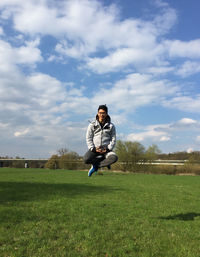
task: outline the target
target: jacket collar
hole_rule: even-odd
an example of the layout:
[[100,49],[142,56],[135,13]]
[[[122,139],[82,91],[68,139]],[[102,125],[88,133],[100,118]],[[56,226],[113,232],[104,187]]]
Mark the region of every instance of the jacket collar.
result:
[[[103,127],[108,124],[110,124],[111,120],[110,116],[108,115],[107,115],[104,126]],[[98,115],[96,115],[95,125],[100,125],[99,118],[98,120]]]

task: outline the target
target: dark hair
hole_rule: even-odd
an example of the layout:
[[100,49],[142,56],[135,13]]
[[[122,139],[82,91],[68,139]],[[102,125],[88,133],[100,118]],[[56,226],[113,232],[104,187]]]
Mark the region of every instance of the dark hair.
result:
[[108,113],[108,109],[106,105],[105,103],[105,105],[101,105],[98,107],[98,111],[101,109],[105,111],[107,113]]

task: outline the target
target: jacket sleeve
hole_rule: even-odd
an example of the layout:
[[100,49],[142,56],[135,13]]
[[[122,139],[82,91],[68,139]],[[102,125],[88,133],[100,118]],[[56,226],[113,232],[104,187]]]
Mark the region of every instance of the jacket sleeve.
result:
[[89,124],[86,134],[86,142],[89,150],[93,151],[95,147],[93,140],[94,135],[94,131],[93,124]]
[[114,125],[113,124],[111,131],[111,140],[107,148],[108,148],[111,152],[115,146],[116,142],[116,130]]

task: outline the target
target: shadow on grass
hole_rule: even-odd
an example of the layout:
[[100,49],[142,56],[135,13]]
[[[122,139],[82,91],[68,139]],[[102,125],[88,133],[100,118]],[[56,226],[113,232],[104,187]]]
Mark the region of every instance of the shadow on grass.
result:
[[[59,222],[65,223],[72,220],[70,218],[79,215],[79,207],[83,199],[86,199],[86,207],[83,203],[82,208],[86,210],[90,208],[90,201],[87,201],[87,197],[94,199],[97,196],[111,193],[116,190],[120,190],[110,186],[100,186],[85,184],[69,184],[65,183],[59,184],[33,183],[25,182],[0,182],[0,224],[3,224],[4,228],[10,228],[14,225],[19,224],[22,222],[50,222],[56,222],[59,215]],[[90,211],[94,211],[92,206]],[[74,203],[71,202],[75,199]]]
[[52,184],[40,183],[18,182],[0,182],[0,204],[5,204],[9,202],[30,201],[49,200],[47,199],[60,197],[73,198],[79,195],[90,195],[103,194],[111,192],[116,189],[106,186],[98,186],[83,184],[69,184],[65,183],[61,184]]
[[182,213],[174,215],[172,215],[164,217],[159,217],[160,219],[169,220],[178,220],[187,221],[191,221],[195,219],[195,217],[196,217],[200,216],[200,213],[197,213],[191,212],[189,213]]

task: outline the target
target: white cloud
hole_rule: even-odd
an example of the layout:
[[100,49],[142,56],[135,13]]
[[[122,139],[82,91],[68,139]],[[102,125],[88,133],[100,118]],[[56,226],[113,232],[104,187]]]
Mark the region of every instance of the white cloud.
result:
[[[62,2],[53,1],[49,2],[44,0],[36,1],[31,0],[29,1],[1,1],[0,6],[12,15],[15,29],[21,33],[33,35],[50,35],[59,39],[56,49],[60,54],[69,56],[75,58],[84,58],[96,52],[103,50],[108,58],[104,60],[98,60],[101,62],[111,63],[110,71],[113,69],[113,61],[117,60],[117,67],[122,67],[131,63],[131,59],[136,62],[144,62],[146,55],[146,61],[152,58],[151,62],[160,58],[160,54],[161,49],[157,42],[157,37],[168,31],[176,21],[177,16],[175,10],[165,4],[158,4],[160,12],[156,17],[146,21],[139,19],[120,19],[119,9],[117,5],[104,6],[100,1],[78,0],[60,1]],[[94,59],[94,64],[90,57],[88,66],[95,70],[94,66],[98,59]],[[7,19],[10,15],[5,16]],[[131,55],[129,59],[127,55]]]
[[160,139],[161,142],[168,141],[170,140],[170,137],[168,136],[161,136]]
[[164,34],[168,32],[171,27],[176,23],[177,19],[177,14],[175,10],[175,9],[169,7],[169,4],[163,1],[157,0],[155,1],[154,1],[157,6],[161,8],[161,14],[155,17],[154,22],[155,26],[160,34]]
[[153,75],[159,74],[157,75],[162,74],[163,74],[171,72],[175,70],[175,68],[171,66],[172,67],[164,66],[159,66],[157,67],[153,66],[151,67],[152,66],[148,67],[145,71],[148,73],[155,74]]
[[8,124],[6,123],[0,122],[0,128],[4,128],[8,127]]
[[[136,129],[140,131],[128,134],[125,138],[125,140],[136,141],[142,142],[145,143],[152,143],[163,144],[166,142],[177,140],[179,138],[186,140],[187,136],[189,139],[190,144],[192,140],[190,132],[191,133],[193,134],[200,130],[200,121],[195,120],[188,118],[183,118],[175,122],[166,124],[159,124],[144,126],[135,126],[134,124],[133,128],[138,128]],[[196,141],[200,141],[200,136],[196,136]]]
[[170,140],[170,138],[167,134],[166,132],[151,130],[148,131],[139,133],[132,133],[127,136],[127,140],[133,141],[137,141],[142,142],[140,141],[150,140],[159,142],[168,141]]
[[[46,5],[45,1],[29,1],[23,2],[19,1],[13,13],[14,15],[14,23],[15,29],[23,33],[26,33],[34,35],[35,34],[59,34],[59,30],[58,21],[56,18],[57,14],[58,14],[55,8],[51,8]],[[56,30],[56,26],[57,28],[57,33]]]
[[39,44],[38,40],[34,41],[25,42],[25,45],[20,47],[15,47],[11,46],[11,44],[2,40],[0,40],[0,71],[6,72],[10,73],[12,70],[16,70],[17,68],[17,64],[33,65],[38,62],[41,62],[43,59],[41,55],[41,51],[35,46]]
[[1,121],[0,126],[1,134],[4,135],[1,141],[1,154],[4,153],[13,156],[19,155],[23,157],[49,157],[48,153],[54,151],[60,147],[66,147],[77,152],[82,153],[86,150],[85,139],[85,130],[86,122],[79,124],[75,122],[69,123],[69,117],[74,115],[76,111],[78,114],[90,112],[89,100],[83,97],[81,93],[83,89],[78,89],[71,83],[67,85],[48,75],[40,73],[34,73],[26,76],[17,69],[12,74],[3,72],[4,76],[0,76],[0,113]]
[[29,129],[26,129],[22,131],[16,131],[14,134],[15,137],[23,136],[27,134],[29,131]]
[[200,72],[200,62],[197,62],[187,61],[183,63],[181,67],[177,70],[176,74],[179,75],[184,78],[189,76]]
[[99,73],[99,74],[104,73],[112,72],[113,71],[117,71],[127,66],[128,65],[137,66],[143,64],[145,65],[143,66],[149,65],[149,64],[154,62],[157,58],[157,49],[155,48],[154,50],[150,48],[146,47],[146,49],[144,48],[126,48],[118,49],[113,53],[103,58],[89,58],[87,61],[87,67],[93,71]]
[[[198,39],[185,42],[178,40],[164,40],[160,42],[159,37],[170,30],[176,22],[177,16],[175,9],[171,8],[166,2],[160,1],[153,1],[159,8],[159,13],[153,18],[145,21],[140,19],[120,19],[119,9],[117,5],[104,6],[101,2],[93,0],[72,0],[58,3],[54,1],[49,2],[45,0],[31,1],[7,1],[3,0],[0,5],[7,14],[4,18],[13,17],[14,26],[16,30],[23,34],[28,34],[32,36],[50,35],[58,39],[55,50],[61,55],[79,59],[80,58],[86,62],[86,67],[97,73],[102,73],[118,71],[123,68],[130,65],[138,69],[142,66],[143,70],[149,67],[149,71],[155,73],[165,73],[173,70],[173,67],[163,66],[165,53],[168,52],[170,57],[175,57],[200,58],[200,40]],[[41,59],[38,48],[30,49],[21,47],[18,52],[20,56],[19,60],[32,62]],[[176,73],[182,76],[187,76],[200,71],[197,67],[193,68],[192,64],[186,63]],[[61,61],[63,59],[51,54],[50,61],[57,60]],[[97,53],[103,51],[103,57],[91,56],[91,54]],[[27,51],[30,51],[31,55],[27,61]]]
[[163,106],[170,108],[178,109],[178,110],[190,112],[199,113],[200,111],[200,95],[197,94],[197,95],[193,97],[191,96],[177,96],[167,100],[163,100],[162,102]]
[[105,8],[99,1],[79,0],[72,0],[59,2],[55,1],[44,1],[39,1],[1,1],[0,7],[11,6],[10,10],[14,16],[14,25],[17,30],[23,33],[47,35],[51,35],[57,37],[65,38],[70,40],[74,40],[75,46],[78,42],[77,48],[81,41],[87,50],[87,47],[96,48],[96,42],[102,39],[102,34],[107,34],[106,26],[112,24],[116,16],[117,9],[112,5]]
[[[72,24],[74,25],[70,27],[64,27],[70,30],[69,34],[67,30],[67,37],[57,45],[56,50],[60,53],[75,58],[86,57],[95,52],[102,51],[110,51],[114,49],[116,50],[116,56],[120,50],[125,51],[133,51],[138,49],[141,53],[141,50],[146,48],[154,43],[155,39],[154,31],[155,29],[150,23],[132,19],[121,21],[117,18],[118,13],[117,9],[112,6],[105,8],[96,1],[79,1],[78,13],[70,15],[70,9],[75,10],[78,1],[74,2],[70,2],[69,10],[69,14],[66,20],[68,19],[68,24]],[[86,12],[88,16],[81,16]],[[148,43],[146,40],[148,37]]]
[[159,125],[160,126],[156,125],[157,126],[153,127],[155,130],[159,130],[168,132],[177,131],[181,131],[186,130],[184,131],[191,130],[199,130],[200,128],[200,122],[196,120],[189,118],[183,118],[179,120],[178,121],[167,124]]
[[35,73],[37,74],[32,74],[31,76],[27,77],[27,82],[29,86],[32,90],[31,97],[31,99],[40,104],[40,106],[49,108],[50,107],[55,105],[55,104],[58,100],[62,102],[65,98],[66,94],[61,82],[60,82],[51,76],[40,73]]
[[128,120],[126,116],[126,114],[125,116],[122,112],[121,114],[112,114],[111,120],[117,127],[119,125],[128,124]]
[[191,148],[191,147],[187,149],[187,153],[192,153],[194,151],[193,148]]
[[184,118],[180,120],[176,123],[179,124],[184,125],[188,126],[186,125],[192,125],[190,124],[194,125],[192,124],[197,124],[197,121],[190,118]]
[[200,58],[200,39],[195,39],[197,40],[193,40],[186,42],[178,40],[169,41],[165,41],[165,44],[168,49],[170,57],[185,57],[194,59],[199,58]]
[[0,25],[0,35],[3,35],[4,33],[4,31],[2,27]]
[[115,83],[113,87],[107,88],[102,89],[98,91],[98,93],[94,96],[92,101],[95,103],[99,103],[103,102],[108,103],[117,111],[122,110],[125,112],[135,111],[134,110],[139,107],[151,104],[161,103],[161,99],[165,99],[166,95],[167,96],[173,95],[177,89],[175,86],[171,86],[166,80],[156,80],[150,75],[143,75],[136,73],[135,75],[134,73],[126,76],[126,78],[119,81]]
[[[112,119],[116,125],[122,126],[128,122],[131,114],[138,108],[150,105],[161,105],[165,107],[194,112],[200,112],[200,96],[185,96],[178,87],[168,80],[157,77],[173,71],[175,72],[175,68],[170,61],[177,57],[186,58],[200,58],[199,47],[200,43],[199,39],[186,42],[175,40],[166,40],[164,37],[175,23],[177,18],[176,11],[163,1],[157,1],[158,11],[155,16],[145,20],[133,18],[123,19],[119,12],[120,8],[116,5],[105,6],[101,1],[89,0],[50,1],[44,0],[0,0],[1,19],[10,24],[10,31],[15,35],[6,37],[7,41],[3,41],[6,31],[0,26],[0,114],[1,120],[0,127],[8,141],[16,147],[25,144],[26,148],[30,144],[37,153],[38,147],[41,154],[46,151],[51,151],[67,142],[67,147],[83,152],[85,137],[86,122],[88,115],[93,115],[94,110],[99,104],[108,103],[112,114]],[[96,88],[90,90],[90,96],[86,95],[88,88],[74,83],[62,83],[61,79],[39,72],[38,62],[45,62],[43,55],[47,58],[49,62],[65,63],[67,70],[68,57],[75,58],[78,66],[91,71],[100,74],[111,72],[119,72],[121,79],[115,82],[108,76],[109,84],[103,86],[100,81]],[[170,140],[174,131],[199,128],[199,123],[189,118],[184,118],[175,123],[150,126],[138,133],[131,133],[127,138],[143,141],[148,140],[153,140],[157,142],[165,142]],[[183,77],[199,72],[198,61],[194,62],[184,60],[184,64],[179,66],[177,74]],[[47,34],[54,38],[54,43],[46,48],[56,47],[49,52],[42,44]],[[135,73],[124,75],[127,70]],[[0,146],[6,147],[6,142]],[[54,74],[59,74],[54,70]]]
[[26,42],[25,41],[25,46],[22,46],[18,48],[15,48],[14,50],[16,53],[16,62],[20,64],[27,64],[25,65],[33,64],[37,62],[41,62],[43,59],[41,55],[41,51],[36,47],[39,45],[39,41],[37,38],[37,40]]
[[[37,123],[33,125],[27,129],[22,127],[17,131],[9,127],[4,130],[1,129],[1,133],[5,134],[5,138],[1,138],[0,154],[4,156],[6,155],[11,156],[19,156],[27,158],[46,158],[51,156],[51,154],[55,154],[58,149],[65,147],[72,151],[76,151],[82,155],[86,150],[86,146],[85,139],[86,128],[85,123],[81,123],[73,124],[63,123],[62,125],[58,124],[45,126],[45,125],[39,127]],[[26,134],[26,132],[29,128],[29,130]]]

